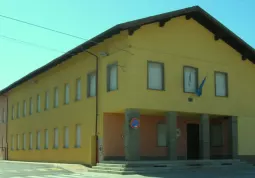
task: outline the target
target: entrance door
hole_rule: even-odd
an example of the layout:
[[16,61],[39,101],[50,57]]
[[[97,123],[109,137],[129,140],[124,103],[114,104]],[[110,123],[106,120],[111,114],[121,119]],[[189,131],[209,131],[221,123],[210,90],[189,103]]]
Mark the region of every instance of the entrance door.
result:
[[199,159],[199,124],[187,124],[187,159]]

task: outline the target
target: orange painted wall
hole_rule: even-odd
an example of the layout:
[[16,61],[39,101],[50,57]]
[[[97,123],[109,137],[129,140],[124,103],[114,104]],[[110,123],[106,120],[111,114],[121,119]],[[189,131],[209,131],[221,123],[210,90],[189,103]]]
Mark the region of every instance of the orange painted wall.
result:
[[[124,114],[104,114],[104,156],[124,156],[124,139],[123,135],[124,119]],[[159,157],[167,156],[167,147],[157,147],[157,123],[162,122],[160,123],[165,123],[165,118],[162,116],[153,116],[141,115],[140,119],[141,123],[140,130],[140,135],[141,143],[140,147],[141,151],[140,156],[155,157],[161,156]],[[177,154],[178,156],[186,158],[187,148],[187,135],[186,128],[187,124],[192,123],[199,124],[199,119],[193,119],[178,117],[177,124],[177,128],[180,128],[181,134],[177,142]],[[216,155],[224,155],[228,154],[228,129],[227,120],[213,119],[212,118],[211,122],[223,122],[224,130],[224,147],[211,148],[211,154]]]

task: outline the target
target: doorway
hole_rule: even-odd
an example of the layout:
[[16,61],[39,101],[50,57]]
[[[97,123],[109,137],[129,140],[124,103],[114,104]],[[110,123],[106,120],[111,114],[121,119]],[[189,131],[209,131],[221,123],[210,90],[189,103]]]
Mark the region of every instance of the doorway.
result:
[[187,159],[199,159],[199,124],[187,124]]

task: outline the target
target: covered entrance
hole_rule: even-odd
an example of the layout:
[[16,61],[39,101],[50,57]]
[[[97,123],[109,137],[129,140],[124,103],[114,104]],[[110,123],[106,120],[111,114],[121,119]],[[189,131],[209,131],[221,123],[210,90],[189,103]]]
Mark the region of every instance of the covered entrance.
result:
[[[191,114],[185,113],[167,112],[161,115],[149,115],[141,114],[139,110],[133,109],[128,109],[122,114],[104,114],[104,135],[103,139],[104,155],[104,160],[124,160],[128,161],[153,160],[177,160],[218,159],[235,159],[237,154],[237,126],[236,117],[230,117],[214,116],[206,114]],[[134,118],[140,118],[140,128],[134,128],[130,127],[130,121]]]

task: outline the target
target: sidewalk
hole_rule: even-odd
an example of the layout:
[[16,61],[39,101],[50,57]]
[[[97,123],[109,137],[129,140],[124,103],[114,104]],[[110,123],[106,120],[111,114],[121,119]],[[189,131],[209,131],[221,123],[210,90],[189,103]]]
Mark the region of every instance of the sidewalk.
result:
[[55,163],[39,162],[34,162],[18,161],[4,160],[0,160],[0,163],[20,164],[24,164],[41,165],[50,166],[58,168],[60,168],[76,173],[81,173],[88,172],[88,170],[89,168],[83,165],[79,164],[75,164],[59,163]]

